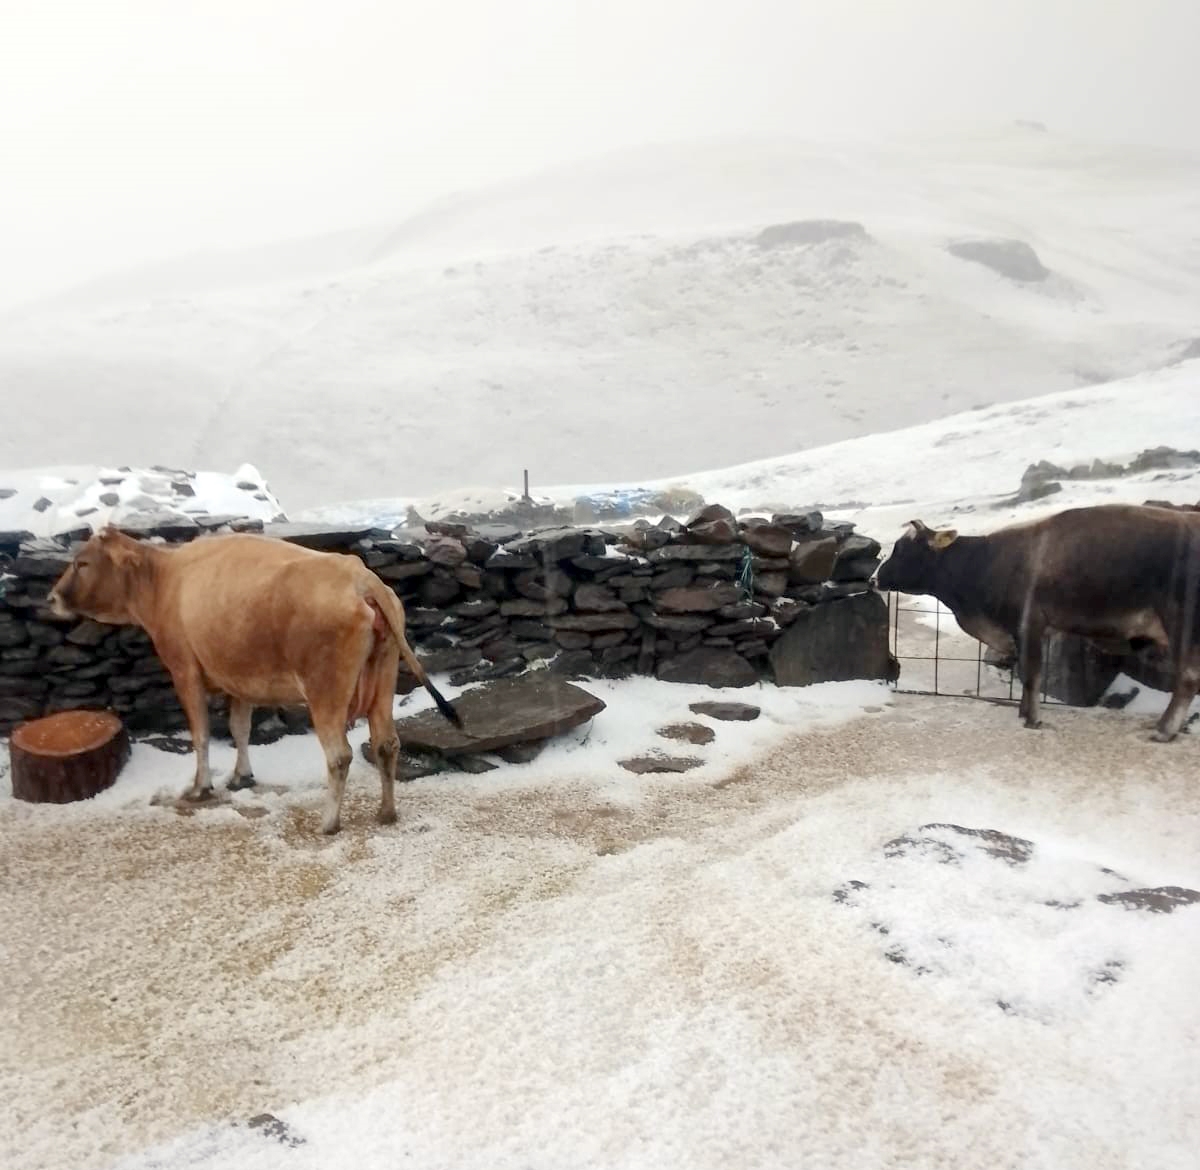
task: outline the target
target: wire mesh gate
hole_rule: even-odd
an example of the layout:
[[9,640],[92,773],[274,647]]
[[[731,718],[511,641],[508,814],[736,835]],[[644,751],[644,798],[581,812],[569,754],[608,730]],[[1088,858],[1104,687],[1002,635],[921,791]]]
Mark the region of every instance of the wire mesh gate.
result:
[[[966,697],[997,703],[1017,703],[1020,689],[1013,669],[985,662],[985,645],[962,632],[950,612],[932,598],[914,598],[893,592],[887,594],[890,651],[900,666],[900,675],[892,687],[900,693]],[[1052,704],[1061,702],[1043,690],[1042,701]]]

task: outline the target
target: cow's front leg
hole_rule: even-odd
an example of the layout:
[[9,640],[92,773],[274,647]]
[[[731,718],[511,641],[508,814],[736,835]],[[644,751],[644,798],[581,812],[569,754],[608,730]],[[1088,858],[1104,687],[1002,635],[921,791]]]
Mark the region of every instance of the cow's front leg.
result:
[[255,782],[248,755],[248,744],[251,727],[253,706],[249,703],[230,697],[229,722],[230,730],[237,752],[234,769],[227,781],[227,787],[232,790],[254,787]]
[[196,761],[196,769],[193,785],[182,794],[184,799],[197,801],[209,798],[212,793],[212,783],[209,765],[209,719],[206,690],[197,669],[172,670],[175,687],[186,717],[192,737]]
[[1022,694],[1018,711],[1028,729],[1041,729],[1040,708],[1043,663],[1042,630],[1032,628],[1023,631],[1020,639],[1019,668],[1022,684]]

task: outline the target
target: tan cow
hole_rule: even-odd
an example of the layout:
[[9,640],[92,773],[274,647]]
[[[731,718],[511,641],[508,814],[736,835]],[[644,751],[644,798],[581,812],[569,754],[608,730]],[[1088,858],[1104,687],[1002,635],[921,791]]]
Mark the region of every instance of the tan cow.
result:
[[207,695],[224,693],[230,697],[230,725],[238,756],[229,782],[233,787],[252,777],[247,748],[253,706],[306,704],[327,760],[328,792],[322,830],[336,833],[352,753],[346,735],[347,725],[366,715],[382,787],[379,821],[395,821],[394,784],[399,745],[391,712],[400,658],[431,694],[443,714],[458,726],[460,717],[431,683],[406,641],[404,611],[395,594],[355,557],[319,552],[252,534],[205,537],[173,550],[140,542],[108,528],[88,540],[50,593],[51,606],[60,617],[83,615],[102,622],[143,626],[171,675],[191,731],[196,757],[196,778],[184,797],[201,800],[211,793]]

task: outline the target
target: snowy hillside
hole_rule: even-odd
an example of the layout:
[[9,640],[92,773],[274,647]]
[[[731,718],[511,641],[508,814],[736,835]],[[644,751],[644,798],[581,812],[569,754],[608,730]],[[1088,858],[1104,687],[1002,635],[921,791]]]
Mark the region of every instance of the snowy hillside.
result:
[[[528,466],[535,484],[670,476],[757,459],[1159,368],[1200,333],[1200,157],[1089,146],[1019,129],[987,138],[894,145],[724,144],[621,154],[443,203],[405,223],[127,275],[0,319],[0,390],[11,409],[0,442],[0,466],[114,462],[227,467],[254,461],[290,510],[364,496],[418,496],[467,483],[513,483]],[[1016,280],[946,249],[960,240],[1021,240],[1049,272],[1042,279]],[[793,233],[763,230],[802,221]]]

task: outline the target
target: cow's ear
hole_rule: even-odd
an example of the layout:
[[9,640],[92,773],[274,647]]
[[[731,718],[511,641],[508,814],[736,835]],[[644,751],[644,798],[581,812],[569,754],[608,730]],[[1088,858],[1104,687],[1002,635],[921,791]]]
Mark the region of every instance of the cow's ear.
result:
[[930,542],[932,548],[939,551],[943,550],[953,544],[958,537],[957,531],[952,529],[938,531],[932,534],[932,538]]
[[930,532],[927,527],[920,519],[913,519],[908,522],[908,526],[912,529],[912,535],[924,537]]

